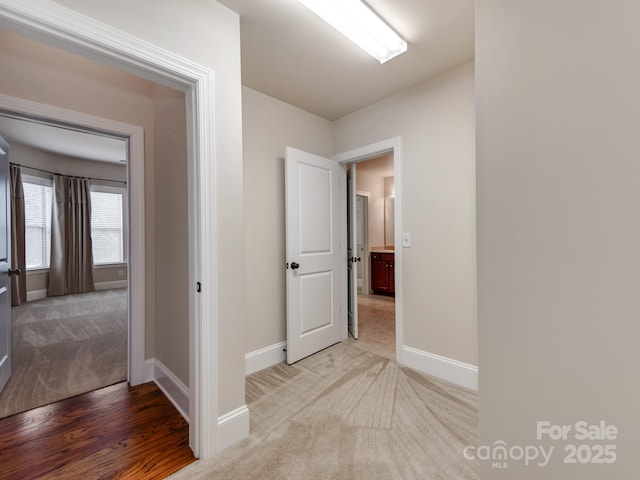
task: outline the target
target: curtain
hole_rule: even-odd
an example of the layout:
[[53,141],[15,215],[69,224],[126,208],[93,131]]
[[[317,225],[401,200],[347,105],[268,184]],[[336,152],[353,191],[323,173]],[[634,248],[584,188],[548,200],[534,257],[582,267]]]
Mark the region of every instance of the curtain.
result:
[[48,295],[53,296],[94,291],[90,204],[90,183],[88,179],[54,175],[51,228],[51,250]]
[[11,230],[11,270],[20,270],[20,275],[11,275],[11,302],[12,306],[18,306],[27,301],[26,274],[25,245],[25,213],[23,187],[20,167],[17,165],[10,165]]

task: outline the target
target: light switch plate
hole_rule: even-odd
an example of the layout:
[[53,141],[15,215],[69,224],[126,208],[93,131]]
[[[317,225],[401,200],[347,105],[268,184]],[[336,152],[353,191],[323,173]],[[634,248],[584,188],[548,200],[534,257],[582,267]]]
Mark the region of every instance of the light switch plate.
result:
[[402,236],[402,246],[403,248],[407,248],[412,246],[411,235],[411,233],[403,233]]

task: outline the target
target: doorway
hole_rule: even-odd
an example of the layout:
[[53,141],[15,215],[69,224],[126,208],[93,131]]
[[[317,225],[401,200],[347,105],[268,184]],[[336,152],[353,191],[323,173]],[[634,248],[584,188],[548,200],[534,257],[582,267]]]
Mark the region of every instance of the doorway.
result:
[[392,151],[348,166],[351,176],[355,176],[355,223],[349,222],[348,239],[355,235],[355,261],[351,264],[356,266],[357,316],[357,329],[351,328],[352,337],[358,347],[385,357],[395,360],[395,299],[394,260],[395,254],[393,196],[394,160]]
[[[10,160],[20,179],[24,208],[15,209],[24,219],[25,264],[20,266],[26,287],[12,308],[13,337],[12,341],[13,375],[0,396],[0,418],[41,406],[129,379],[130,362],[129,347],[131,319],[129,315],[131,299],[128,279],[130,270],[128,165],[129,161],[128,137],[75,125],[0,110],[0,130],[10,143]],[[80,290],[86,293],[70,293],[65,289],[49,296],[49,262],[51,246],[53,183],[53,175],[84,179],[90,203],[90,236],[92,240],[91,284]]]
[[[222,208],[218,204],[218,194],[209,187],[220,184],[214,176],[215,168],[221,162],[211,139],[211,132],[219,132],[214,123],[215,101],[213,70],[172,54],[153,44],[128,36],[125,43],[120,30],[95,21],[90,31],[86,29],[86,18],[81,15],[70,15],[67,9],[53,2],[47,2],[35,8],[27,4],[6,6],[0,0],[0,26],[18,30],[27,37],[44,39],[48,45],[79,53],[86,57],[98,58],[100,62],[114,66],[185,92],[187,107],[188,180],[189,186],[188,217],[189,291],[194,293],[201,284],[205,286],[189,298],[189,391],[190,445],[197,457],[208,457],[225,446],[224,438],[218,438],[218,393],[216,382],[218,378],[217,343],[211,343],[210,338],[217,339],[218,311],[213,300],[219,287],[216,275],[218,268],[217,240],[221,235],[210,218]],[[140,352],[139,371],[134,369],[130,372],[133,383],[141,383],[154,375],[144,364],[145,329],[133,324],[130,335],[143,347]],[[130,135],[130,146],[132,153],[142,151],[143,141],[142,131],[128,131],[129,126],[119,122],[111,122],[115,130]],[[140,227],[139,243],[134,242],[135,234],[132,230],[132,253],[135,258],[144,258],[144,216],[131,220],[132,229]],[[132,264],[130,287],[135,298],[144,297],[145,285],[144,269],[134,269]],[[144,213],[144,192],[139,192],[132,199],[132,215],[136,210],[133,204],[138,203]],[[131,318],[144,318],[146,313],[131,310]],[[136,173],[144,179],[143,164]]]
[[395,319],[395,358],[398,363],[403,364],[403,330],[402,269],[402,248],[400,248],[402,235],[402,144],[400,136],[367,145],[335,155],[332,159],[344,165],[356,164],[388,154],[393,155],[393,189],[394,193],[393,208],[394,223],[393,230],[394,253],[393,258],[394,301]]

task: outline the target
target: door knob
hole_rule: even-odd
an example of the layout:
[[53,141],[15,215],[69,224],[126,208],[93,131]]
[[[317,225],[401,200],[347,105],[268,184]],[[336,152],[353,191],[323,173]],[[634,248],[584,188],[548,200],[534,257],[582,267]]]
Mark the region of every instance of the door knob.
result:
[[291,269],[294,270],[298,269],[301,266],[298,263],[294,262],[292,262],[291,265]]
[[8,274],[9,276],[16,275],[20,275],[21,273],[20,267],[14,270],[13,270],[9,268],[8,270]]

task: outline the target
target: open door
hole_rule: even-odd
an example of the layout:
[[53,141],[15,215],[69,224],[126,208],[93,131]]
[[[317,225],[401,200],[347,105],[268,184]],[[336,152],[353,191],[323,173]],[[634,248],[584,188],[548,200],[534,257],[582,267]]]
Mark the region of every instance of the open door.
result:
[[358,263],[361,259],[359,255],[358,242],[356,188],[356,164],[353,163],[347,173],[347,222],[348,244],[348,329],[354,339],[358,340]]
[[11,325],[11,285],[10,276],[12,272],[10,268],[10,201],[8,143],[0,136],[0,392],[4,389],[12,374],[12,361],[11,348],[12,344]]
[[287,146],[285,160],[286,261],[287,319],[287,363],[290,364],[341,341],[343,320],[341,316],[341,306],[344,298],[346,270],[346,251],[340,251],[345,242],[341,239],[346,221],[344,209],[346,192],[344,177],[344,167],[334,161],[292,148]]

